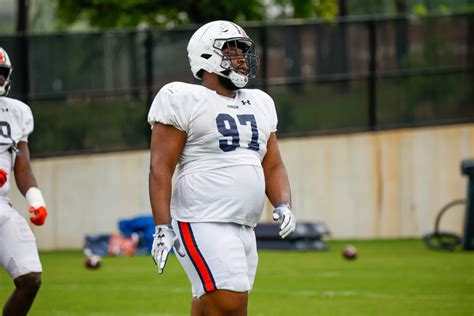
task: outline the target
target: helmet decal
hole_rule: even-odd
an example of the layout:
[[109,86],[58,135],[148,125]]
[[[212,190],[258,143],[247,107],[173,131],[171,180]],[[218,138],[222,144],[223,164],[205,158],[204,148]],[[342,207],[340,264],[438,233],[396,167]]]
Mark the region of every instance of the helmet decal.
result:
[[237,30],[242,36],[247,37],[248,37],[245,31],[238,25],[234,23],[230,23],[236,28],[237,28]]

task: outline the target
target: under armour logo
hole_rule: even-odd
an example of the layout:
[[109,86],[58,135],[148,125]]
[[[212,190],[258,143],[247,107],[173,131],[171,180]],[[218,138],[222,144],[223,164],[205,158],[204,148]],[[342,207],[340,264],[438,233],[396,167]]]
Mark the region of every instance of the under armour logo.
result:
[[250,100],[241,100],[241,101],[243,105],[248,104],[246,105],[251,105]]

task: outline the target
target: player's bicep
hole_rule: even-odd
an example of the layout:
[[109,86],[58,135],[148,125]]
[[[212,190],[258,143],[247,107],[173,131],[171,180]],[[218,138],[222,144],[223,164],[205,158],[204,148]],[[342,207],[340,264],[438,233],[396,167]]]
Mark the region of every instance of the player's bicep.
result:
[[187,137],[186,133],[170,125],[162,124],[158,122],[154,124],[152,131],[151,144],[151,158],[150,163],[152,168],[165,167],[173,171],[183,150]]
[[267,152],[262,163],[266,185],[265,192],[273,206],[283,203],[291,203],[291,192],[289,184],[289,181],[285,166],[282,158],[280,152],[277,139],[275,133],[271,133],[267,146]]

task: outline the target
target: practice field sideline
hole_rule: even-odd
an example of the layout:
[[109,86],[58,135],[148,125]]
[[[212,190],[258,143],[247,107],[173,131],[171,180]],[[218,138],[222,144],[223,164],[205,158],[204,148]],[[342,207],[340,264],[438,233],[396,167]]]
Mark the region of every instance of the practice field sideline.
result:
[[[453,253],[429,250],[418,240],[375,240],[371,241],[329,241],[331,250],[326,252],[310,252],[260,251],[260,261],[255,286],[250,298],[249,315],[257,316],[292,315],[365,315],[463,315],[474,316],[474,252],[457,251]],[[94,271],[84,269],[83,256],[80,251],[58,251],[40,253],[44,266],[43,285],[29,315],[59,316],[86,315],[100,316],[111,315],[189,315],[190,289],[184,273],[175,258],[171,256],[164,274],[159,276],[150,256],[138,257],[103,257],[102,268]],[[3,304],[14,286],[2,269],[0,273],[0,300]],[[358,257],[354,262],[342,259],[341,252],[344,246],[350,243],[358,247]]]

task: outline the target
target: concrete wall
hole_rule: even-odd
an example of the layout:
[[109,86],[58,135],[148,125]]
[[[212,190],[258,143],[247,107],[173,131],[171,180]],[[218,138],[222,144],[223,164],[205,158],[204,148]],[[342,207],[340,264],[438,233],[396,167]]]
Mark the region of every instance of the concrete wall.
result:
[[[432,231],[437,213],[442,206],[455,199],[465,198],[467,179],[459,173],[461,159],[474,158],[474,124],[462,125],[319,137],[296,138],[280,140],[280,146],[290,177],[292,187],[294,208],[299,221],[324,221],[330,228],[333,238],[370,238],[417,237]],[[46,225],[40,228],[33,227],[40,249],[82,248],[84,234],[108,233],[117,231],[117,220],[143,214],[150,214],[148,195],[148,175],[149,155],[147,151],[132,152],[33,160],[33,167],[48,205],[49,215]],[[460,206],[454,208],[443,217],[442,229],[462,234],[464,208]],[[26,216],[27,205],[17,190],[12,190],[11,197],[16,207]],[[272,209],[267,203],[261,221],[269,221]]]

